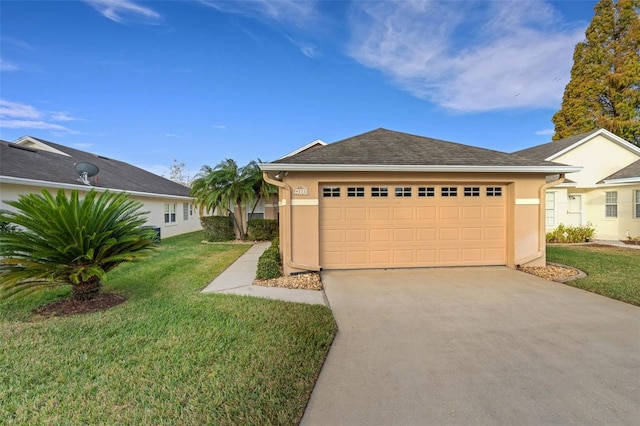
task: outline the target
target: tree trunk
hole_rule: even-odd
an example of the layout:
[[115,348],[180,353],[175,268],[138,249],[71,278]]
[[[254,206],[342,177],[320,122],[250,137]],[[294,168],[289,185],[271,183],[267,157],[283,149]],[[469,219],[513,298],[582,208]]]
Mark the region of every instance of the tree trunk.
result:
[[102,284],[98,279],[94,279],[87,282],[81,283],[77,285],[72,285],[72,291],[74,300],[79,301],[83,301],[90,300],[96,297],[100,292]]

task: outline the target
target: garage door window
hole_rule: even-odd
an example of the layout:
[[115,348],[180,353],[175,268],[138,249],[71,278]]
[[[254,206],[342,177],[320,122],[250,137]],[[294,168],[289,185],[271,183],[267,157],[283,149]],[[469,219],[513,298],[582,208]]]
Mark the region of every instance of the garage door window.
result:
[[398,197],[411,197],[412,192],[412,188],[410,187],[396,187],[395,190],[395,196]]
[[465,187],[464,190],[464,196],[467,197],[479,197],[480,195],[480,188],[478,187]]
[[365,193],[364,187],[348,187],[347,190],[347,197],[364,197]]
[[372,187],[371,190],[371,196],[374,197],[388,197],[388,188],[386,187]]
[[502,187],[487,187],[486,190],[486,196],[489,197],[501,197],[502,195]]
[[336,197],[340,197],[340,187],[323,187],[323,197],[327,198]]
[[419,187],[418,190],[418,197],[434,197],[435,195],[435,188],[433,187]]
[[444,197],[457,197],[457,187],[442,187],[441,190],[441,196]]

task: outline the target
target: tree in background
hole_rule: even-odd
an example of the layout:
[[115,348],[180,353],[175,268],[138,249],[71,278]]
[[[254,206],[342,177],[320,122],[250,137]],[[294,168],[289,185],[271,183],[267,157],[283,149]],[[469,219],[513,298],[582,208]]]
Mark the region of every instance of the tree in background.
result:
[[173,181],[181,184],[185,186],[190,187],[193,179],[191,177],[184,162],[173,159],[173,163],[170,167],[169,172],[169,179]]
[[107,273],[121,263],[141,259],[149,253],[154,241],[155,231],[143,228],[146,212],[141,212],[142,203],[130,199],[127,194],[106,192],[100,194],[93,189],[81,199],[77,190],[72,190],[68,199],[63,189],[59,189],[55,197],[43,188],[41,194],[21,195],[17,201],[6,201],[16,212],[0,211],[0,220],[18,228],[0,234],[0,297],[8,297],[18,294],[26,294],[42,287],[70,285],[75,300],[88,300],[98,295]]
[[640,15],[640,0],[600,0],[595,7],[595,14],[586,32],[586,40],[577,44],[574,53],[574,62],[571,72],[571,79],[565,89],[561,108],[552,118],[555,128],[554,139],[560,139],[600,128],[604,128],[635,144],[640,146]]
[[255,199],[249,216],[252,216],[260,200],[268,201],[272,197],[278,194],[278,189],[274,185],[270,184],[264,180],[262,171],[259,167],[258,164],[262,162],[259,158],[257,161],[252,161],[244,167],[244,174],[250,182],[255,195]]
[[[205,164],[192,183],[190,195],[194,197],[202,215],[203,211],[210,211],[215,213],[216,209],[231,214],[240,238],[245,239],[247,235],[246,208],[247,203],[254,203],[252,213],[256,206],[258,201],[266,195],[274,192],[272,188],[267,188],[257,162],[253,161],[244,167],[239,167],[233,159],[226,159],[213,168]],[[237,217],[233,215],[232,206],[237,213]]]

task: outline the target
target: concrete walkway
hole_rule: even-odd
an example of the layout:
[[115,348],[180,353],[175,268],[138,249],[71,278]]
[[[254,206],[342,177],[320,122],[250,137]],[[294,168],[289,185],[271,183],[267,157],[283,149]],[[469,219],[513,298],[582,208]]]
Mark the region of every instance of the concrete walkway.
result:
[[255,286],[252,284],[255,278],[258,260],[261,255],[271,244],[267,243],[256,243],[246,252],[202,290],[203,293],[220,293],[241,295],[259,297],[278,300],[311,304],[322,304],[326,305],[324,291],[295,289]]

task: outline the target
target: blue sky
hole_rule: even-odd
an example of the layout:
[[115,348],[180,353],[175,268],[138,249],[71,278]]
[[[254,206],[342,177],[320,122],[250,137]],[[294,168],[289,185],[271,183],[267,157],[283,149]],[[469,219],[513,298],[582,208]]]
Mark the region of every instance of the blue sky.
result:
[[0,10],[0,138],[11,141],[26,134],[129,162],[162,175],[175,159],[184,162],[193,175],[205,164],[213,166],[228,157],[242,165],[253,159],[271,161],[318,138],[330,143],[380,127],[509,152],[552,140],[552,114],[559,108],[564,87],[568,81],[574,46],[582,40],[596,1],[297,1],[134,0],[2,1]]

